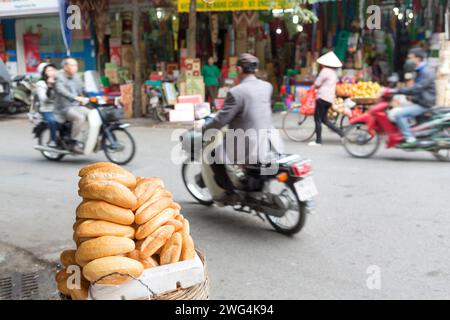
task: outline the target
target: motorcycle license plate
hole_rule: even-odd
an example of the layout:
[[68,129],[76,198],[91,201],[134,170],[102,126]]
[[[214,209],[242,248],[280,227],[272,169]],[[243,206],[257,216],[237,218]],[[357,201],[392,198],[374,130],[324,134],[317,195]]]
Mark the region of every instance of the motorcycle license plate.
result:
[[314,197],[318,195],[318,191],[313,177],[309,177],[295,183],[294,186],[299,198],[302,202],[310,200]]

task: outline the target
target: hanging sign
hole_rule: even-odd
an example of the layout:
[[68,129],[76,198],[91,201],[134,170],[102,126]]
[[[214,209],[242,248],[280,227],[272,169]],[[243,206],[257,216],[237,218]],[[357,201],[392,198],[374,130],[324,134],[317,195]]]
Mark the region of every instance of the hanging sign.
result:
[[5,17],[20,16],[36,14],[51,13],[58,13],[58,0],[0,0],[0,17]]
[[[222,0],[217,0],[210,4],[209,4],[202,0],[197,0],[197,12],[214,11],[239,11],[258,10],[281,9],[287,9],[293,7],[293,2],[289,0]],[[178,0],[178,12],[189,12],[190,4],[190,0]]]
[[24,47],[25,60],[26,66],[26,73],[33,73],[37,72],[38,66],[40,62],[40,53],[39,34],[28,33],[23,35]]

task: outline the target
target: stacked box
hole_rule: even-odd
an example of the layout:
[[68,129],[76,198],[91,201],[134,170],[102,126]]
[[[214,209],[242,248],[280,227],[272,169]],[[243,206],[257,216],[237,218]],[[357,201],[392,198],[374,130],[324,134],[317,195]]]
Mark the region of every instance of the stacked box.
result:
[[200,59],[186,59],[185,66],[185,73],[187,77],[200,77],[201,75],[201,63]]

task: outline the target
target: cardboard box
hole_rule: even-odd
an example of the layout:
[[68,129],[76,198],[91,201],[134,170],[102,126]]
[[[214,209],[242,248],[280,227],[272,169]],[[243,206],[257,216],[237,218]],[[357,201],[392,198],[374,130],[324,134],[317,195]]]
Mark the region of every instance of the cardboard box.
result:
[[174,109],[177,111],[186,112],[190,112],[194,113],[195,108],[193,103],[176,103]]
[[201,95],[199,96],[205,97],[205,86],[204,81],[202,77],[186,77],[186,95]]
[[204,102],[204,100],[202,96],[201,95],[197,95],[183,96],[180,95],[178,98],[178,103],[185,103],[200,104]]
[[187,111],[171,110],[169,114],[169,121],[172,122],[190,122],[195,121],[194,111]]
[[194,109],[195,119],[198,120],[203,119],[209,115],[211,114],[211,107],[209,103],[207,101],[206,103],[202,103],[198,104],[195,105],[195,111]]

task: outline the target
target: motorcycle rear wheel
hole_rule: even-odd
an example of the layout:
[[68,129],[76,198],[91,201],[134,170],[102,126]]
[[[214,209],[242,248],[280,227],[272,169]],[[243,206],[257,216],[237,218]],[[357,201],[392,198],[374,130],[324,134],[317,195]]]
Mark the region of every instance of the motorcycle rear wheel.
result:
[[159,121],[160,122],[165,122],[167,121],[167,117],[165,111],[166,110],[162,107],[158,106],[158,107],[153,108],[153,117],[154,119]]
[[[51,141],[50,136],[50,130],[48,127],[42,131],[41,132],[38,138],[38,144],[41,146],[45,146]],[[41,154],[48,160],[57,162],[63,159],[65,155],[45,151],[41,151]]]
[[[440,149],[434,152],[433,153],[434,157],[438,160],[442,162],[450,162],[450,149]],[[450,141],[450,128],[443,128],[439,133],[439,138],[444,139],[448,141]]]
[[[276,182],[279,186],[281,191],[278,195],[282,195],[290,199],[290,204],[291,208],[287,211],[283,217],[277,217],[265,214],[267,219],[273,228],[278,232],[282,234],[290,236],[299,233],[303,228],[306,222],[307,216],[307,206],[305,202],[301,202],[293,186]],[[279,193],[275,191],[271,191],[271,192]]]
[[[378,133],[372,136],[369,132],[369,130],[366,124],[355,124],[348,127],[344,132],[343,145],[348,154],[355,158],[359,158],[363,159],[372,157],[378,150],[381,144],[381,140]],[[364,151],[360,149],[365,148]]]

